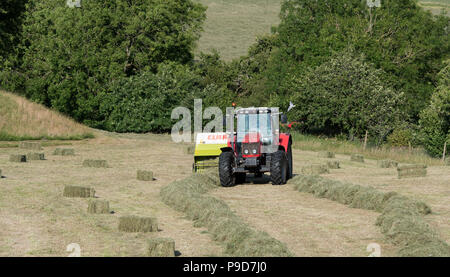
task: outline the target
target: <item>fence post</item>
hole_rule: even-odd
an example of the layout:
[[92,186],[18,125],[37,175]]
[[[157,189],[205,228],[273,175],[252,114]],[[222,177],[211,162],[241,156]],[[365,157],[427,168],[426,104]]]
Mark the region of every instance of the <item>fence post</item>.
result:
[[366,130],[365,136],[363,149],[366,150],[368,135],[368,131]]
[[447,142],[446,140],[444,144],[443,157],[442,158],[443,162],[445,162],[446,152]]

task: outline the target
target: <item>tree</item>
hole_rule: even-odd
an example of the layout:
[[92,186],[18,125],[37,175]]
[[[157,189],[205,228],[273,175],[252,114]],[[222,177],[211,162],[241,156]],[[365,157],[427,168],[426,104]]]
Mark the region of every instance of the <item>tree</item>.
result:
[[424,147],[430,155],[437,157],[441,156],[443,152],[445,141],[450,147],[450,60],[445,61],[446,67],[439,73],[440,83],[433,94],[430,105],[425,109],[422,112],[420,116],[420,121],[421,133]]
[[403,102],[403,94],[399,93],[385,85],[381,78],[382,71],[365,62],[363,56],[355,54],[353,50],[346,50],[338,53],[330,60],[311,70],[301,77],[293,77],[290,83],[292,88],[295,92],[291,99],[296,106],[289,114],[291,120],[300,122],[305,131],[312,133],[322,133],[330,135],[347,134],[351,137],[362,137],[367,130],[376,140],[378,144],[382,143],[387,135],[394,129],[401,115],[401,106]]
[[0,65],[8,55],[12,52],[19,41],[20,37],[21,29],[22,17],[25,10],[25,6],[28,0],[2,0],[0,3]]
[[73,117],[77,120],[93,126],[104,120],[97,111],[101,101],[100,95],[105,92],[112,81],[150,71],[156,73],[159,63],[172,61],[184,64],[191,62],[193,58],[192,52],[195,42],[198,38],[202,23],[205,18],[205,8],[199,4],[195,4],[190,0],[125,0],[109,1],[105,0],[83,1],[81,8],[68,8],[65,1],[59,0],[34,1],[34,6],[27,11],[24,26],[24,55],[21,70],[25,78],[25,96],[45,104]]

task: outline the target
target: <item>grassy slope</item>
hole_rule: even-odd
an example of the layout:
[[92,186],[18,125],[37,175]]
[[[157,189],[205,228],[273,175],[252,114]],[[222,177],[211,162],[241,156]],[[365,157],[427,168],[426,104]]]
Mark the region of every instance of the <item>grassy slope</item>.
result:
[[29,101],[19,96],[2,91],[0,91],[0,140],[21,140],[44,139],[78,139],[89,138],[93,136],[90,129],[56,112],[49,110],[43,106]]

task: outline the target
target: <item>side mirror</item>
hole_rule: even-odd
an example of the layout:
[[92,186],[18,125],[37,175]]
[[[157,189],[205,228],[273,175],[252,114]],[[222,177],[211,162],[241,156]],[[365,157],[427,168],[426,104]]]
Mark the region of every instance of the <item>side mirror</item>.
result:
[[287,115],[286,114],[282,114],[281,117],[281,123],[283,124],[287,124],[288,120]]

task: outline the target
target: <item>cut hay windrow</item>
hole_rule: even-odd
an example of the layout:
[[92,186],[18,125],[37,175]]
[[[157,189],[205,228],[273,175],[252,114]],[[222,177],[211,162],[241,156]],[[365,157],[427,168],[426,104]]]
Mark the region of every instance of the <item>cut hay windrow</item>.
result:
[[108,164],[106,160],[84,160],[83,163],[83,167],[101,168],[108,168]]
[[327,161],[327,167],[330,169],[340,169],[340,162],[336,160],[331,160],[333,161]]
[[96,197],[95,196],[95,191],[93,188],[89,187],[77,186],[67,185],[64,187],[63,196],[68,197],[90,198]]
[[137,180],[144,181],[152,181],[154,180],[153,173],[152,171],[148,171],[138,170],[137,173]]
[[396,168],[398,166],[398,162],[397,162],[393,160],[378,160],[377,162],[377,166],[380,168]]
[[190,155],[195,153],[195,146],[191,145],[191,146],[186,147],[186,154],[189,154]]
[[10,154],[9,161],[12,162],[16,162],[20,163],[27,162],[27,160],[26,155],[18,154],[12,154],[11,156]]
[[20,142],[19,147],[19,148],[23,149],[34,150],[42,150],[42,147],[40,143],[34,142]]
[[321,158],[335,158],[335,153],[327,151],[322,151],[318,153],[318,156]]
[[425,177],[427,174],[427,166],[425,165],[400,165],[397,167],[398,177],[399,179],[406,178]]
[[168,205],[179,211],[184,212],[188,218],[194,221],[194,225],[198,227],[206,227],[213,237],[213,239],[224,244],[225,253],[229,255],[241,257],[283,257],[292,255],[284,244],[268,235],[267,233],[254,230],[232,211],[227,204],[223,201],[206,194],[209,191],[218,187],[220,183],[216,170],[195,174],[190,177],[183,180],[176,181],[166,186],[161,190],[160,194],[164,202]]
[[119,218],[119,223],[118,227],[119,231],[126,232],[157,232],[158,230],[158,222],[157,218],[151,217],[126,216],[123,216]]
[[316,175],[325,174],[330,172],[329,169],[328,165],[316,164],[311,164],[313,165],[304,166],[301,170],[302,174],[309,175]]
[[88,203],[88,210],[87,208],[88,213],[97,214],[109,214],[110,212],[109,202],[105,200],[91,199],[90,199]]
[[381,192],[372,187],[363,186],[340,182],[318,176],[313,176],[299,175],[289,181],[298,191],[312,193],[317,197],[326,198],[349,206],[353,208],[357,208],[377,211],[382,213],[377,219],[376,225],[380,227],[381,231],[391,242],[400,247],[398,255],[407,257],[418,256],[441,256],[446,257],[450,256],[450,247],[446,242],[439,238],[436,233],[425,220],[423,216],[431,213],[431,208],[423,202],[411,199],[394,192]]
[[45,160],[45,154],[43,153],[28,153],[26,156],[27,160]]
[[175,257],[175,242],[173,239],[167,238],[153,238],[149,239],[148,244],[147,256],[152,257]]
[[352,154],[351,157],[351,161],[360,162],[360,163],[364,163],[364,156],[359,154]]
[[66,148],[56,148],[53,153],[53,155],[66,156],[71,156],[75,155],[75,151],[74,149]]

